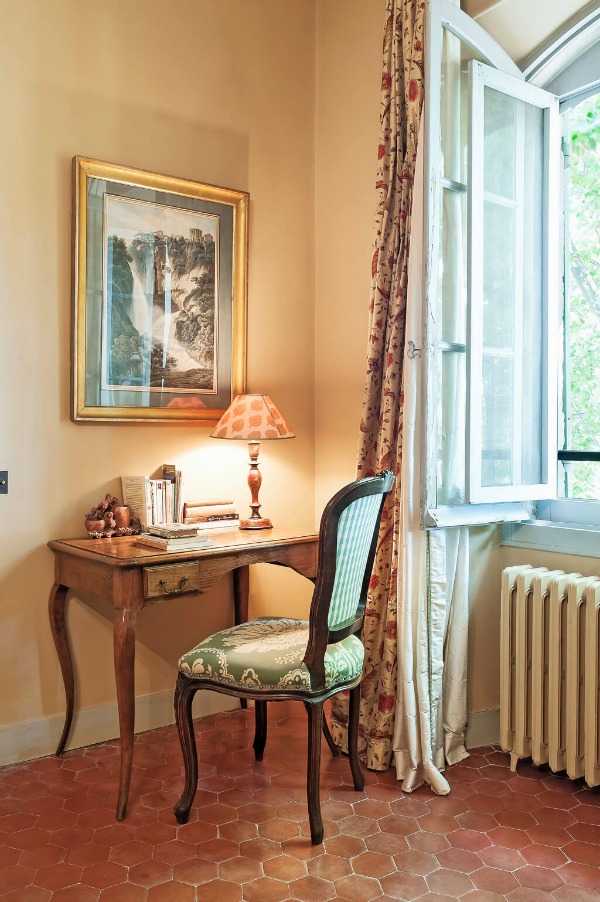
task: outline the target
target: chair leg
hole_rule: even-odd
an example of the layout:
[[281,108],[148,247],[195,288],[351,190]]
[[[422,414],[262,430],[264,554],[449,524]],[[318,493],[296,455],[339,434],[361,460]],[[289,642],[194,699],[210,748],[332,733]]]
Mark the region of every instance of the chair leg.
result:
[[255,700],[255,735],[253,745],[256,761],[262,761],[267,737],[267,701]]
[[323,827],[320,804],[320,771],[321,737],[323,726],[323,702],[311,703],[305,702],[308,718],[308,750],[307,773],[307,796],[311,838],[312,845],[320,845],[323,840]]
[[325,738],[332,755],[335,757],[339,757],[341,753],[339,747],[335,743],[333,739],[330,731],[329,726],[325,717],[323,717],[323,734]]
[[184,761],[185,775],[185,783],[183,792],[173,809],[177,820],[181,824],[187,823],[191,806],[197,790],[198,776],[198,762],[192,715],[192,702],[197,688],[193,681],[179,674],[177,680],[174,699],[175,717]]
[[360,693],[361,689],[360,684],[350,690],[349,697],[348,745],[348,751],[354,787],[358,791],[364,790],[364,776],[362,772],[358,751],[359,720],[360,702]]

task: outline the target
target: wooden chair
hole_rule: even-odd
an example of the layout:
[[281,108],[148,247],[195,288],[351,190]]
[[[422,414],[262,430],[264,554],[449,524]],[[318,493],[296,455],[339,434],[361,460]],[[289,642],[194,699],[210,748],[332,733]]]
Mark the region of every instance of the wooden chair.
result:
[[358,755],[359,703],[364,651],[360,635],[384,502],[393,482],[393,474],[386,470],[376,476],[359,480],[340,490],[328,503],[321,519],[317,576],[308,621],[285,618],[265,617],[227,629],[210,636],[181,658],[175,694],[175,714],[185,765],[185,788],[173,810],[179,823],[186,823],[197,788],[198,764],[191,709],[194,693],[200,689],[208,689],[255,701],[255,736],[253,746],[257,760],[262,760],[267,734],[267,701],[295,699],[304,702],[308,717],[307,797],[312,844],[322,843],[323,830],[319,795],[321,736],[323,730],[330,745],[334,749],[323,714],[323,702],[340,691],[350,689],[348,748],[354,787],[358,792],[365,786]]

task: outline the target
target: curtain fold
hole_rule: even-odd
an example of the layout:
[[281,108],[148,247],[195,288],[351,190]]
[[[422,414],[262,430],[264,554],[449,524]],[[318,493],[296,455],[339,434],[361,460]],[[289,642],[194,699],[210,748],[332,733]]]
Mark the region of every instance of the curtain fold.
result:
[[[395,770],[404,791],[411,792],[427,781],[437,794],[447,794],[450,788],[442,772],[446,761],[451,764],[465,757],[467,629],[468,607],[468,530],[422,530],[420,526],[420,501],[422,449],[422,380],[421,361],[405,354],[403,390],[404,437],[401,476],[402,488],[401,549],[397,604],[398,630],[398,683],[393,744]],[[413,241],[408,267],[406,334],[421,348],[424,298],[422,243]],[[412,214],[413,235],[423,234],[424,193],[423,176],[423,144],[420,140],[415,175]]]

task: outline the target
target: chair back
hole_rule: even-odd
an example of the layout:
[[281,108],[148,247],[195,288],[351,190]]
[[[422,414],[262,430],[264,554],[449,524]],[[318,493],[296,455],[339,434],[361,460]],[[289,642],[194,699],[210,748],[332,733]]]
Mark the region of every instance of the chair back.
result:
[[319,536],[319,554],[317,578],[309,616],[310,636],[304,661],[311,673],[311,684],[315,689],[324,684],[324,655],[328,643],[339,641],[349,635],[360,632],[377,544],[384,503],[393,483],[393,473],[384,470],[379,475],[358,480],[344,487],[329,501],[322,515]]

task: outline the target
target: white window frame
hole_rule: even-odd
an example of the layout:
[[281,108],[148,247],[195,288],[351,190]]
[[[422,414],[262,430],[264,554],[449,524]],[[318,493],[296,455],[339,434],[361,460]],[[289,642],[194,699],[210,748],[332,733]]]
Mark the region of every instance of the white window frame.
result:
[[495,497],[490,503],[470,503],[449,507],[437,503],[437,464],[438,442],[436,361],[440,350],[437,318],[439,239],[440,235],[439,204],[440,188],[443,183],[440,156],[440,82],[442,62],[442,33],[446,29],[472,48],[489,66],[524,82],[523,73],[495,41],[467,15],[448,0],[429,0],[425,39],[426,89],[424,116],[424,249],[424,277],[425,305],[423,336],[423,397],[424,459],[421,510],[421,523],[424,528],[443,526],[522,520],[531,514],[520,500],[501,501]]
[[[442,34],[444,28],[472,47],[487,64],[533,85],[545,88],[559,96],[561,111],[600,90],[595,49],[600,53],[600,0],[595,0],[572,18],[524,63],[522,72],[486,32],[449,0],[429,0],[426,21],[426,98],[424,112],[425,157],[424,274],[425,305],[423,347],[423,422],[425,435],[421,519],[423,528],[505,521],[503,544],[599,557],[600,501],[582,501],[575,499],[555,499],[547,497],[537,503],[537,518],[518,524],[533,513],[521,503],[476,503],[447,507],[437,504],[437,462],[438,444],[436,406],[438,337],[436,320],[439,237],[438,202],[443,182],[439,158],[440,136],[440,92],[428,88],[440,79],[442,59]],[[559,444],[556,430],[556,442],[552,449],[551,460],[556,461],[554,472],[558,469],[557,450]],[[547,262],[562,269],[562,261],[558,253]],[[554,276],[554,287],[560,286],[561,271]],[[548,431],[548,441],[553,440],[551,427]]]
[[[558,234],[559,183],[560,176],[558,99],[548,92],[491,67],[472,60],[470,66],[470,119],[469,232],[470,268],[468,311],[467,386],[467,501],[474,504],[510,501],[528,501],[551,497],[556,494],[557,388],[557,334],[559,269],[557,265],[558,249],[549,250],[552,241]],[[542,478],[540,483],[505,486],[487,487],[482,485],[481,476],[482,449],[483,341],[484,201],[484,93],[486,86],[542,110],[544,115],[544,152],[543,197],[547,199],[543,217],[542,246],[542,333],[540,337],[542,352]],[[522,312],[522,287],[520,296],[515,297],[515,397],[521,382],[523,329],[517,325],[517,318]],[[522,286],[524,266],[522,237],[524,229],[522,208],[517,207],[516,261],[516,286]],[[513,460],[518,464],[522,435],[522,419],[517,416],[514,423]],[[517,153],[517,180],[523,190],[524,174],[521,157]]]

